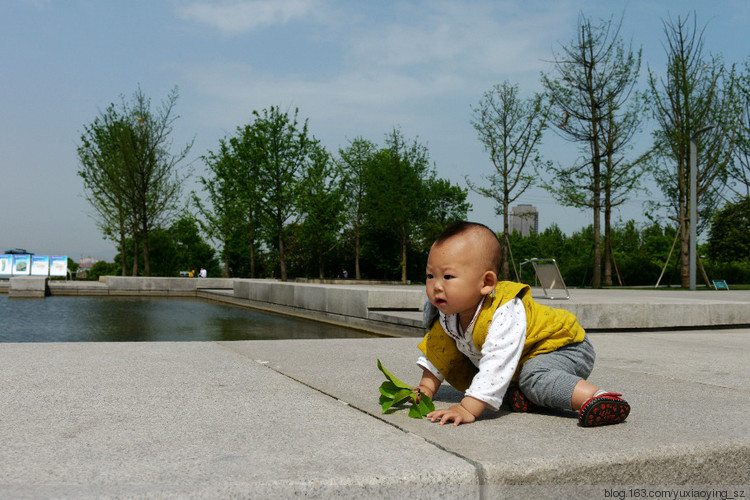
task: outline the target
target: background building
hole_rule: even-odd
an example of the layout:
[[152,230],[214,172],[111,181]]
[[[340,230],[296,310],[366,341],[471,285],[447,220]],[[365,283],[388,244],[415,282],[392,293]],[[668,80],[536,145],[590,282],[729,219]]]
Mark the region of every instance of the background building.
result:
[[539,218],[537,208],[529,204],[520,204],[513,207],[510,216],[510,232],[517,231],[523,236],[529,236],[531,233],[538,234],[539,224],[538,222]]

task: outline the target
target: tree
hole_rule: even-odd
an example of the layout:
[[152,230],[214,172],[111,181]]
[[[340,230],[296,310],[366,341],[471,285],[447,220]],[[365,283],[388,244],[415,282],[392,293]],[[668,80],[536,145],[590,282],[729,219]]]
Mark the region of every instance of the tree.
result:
[[271,106],[270,110],[265,110],[261,113],[253,111],[255,119],[248,131],[248,153],[249,161],[254,162],[257,168],[258,188],[263,197],[261,207],[268,220],[271,230],[275,237],[280,269],[280,277],[283,282],[287,280],[284,225],[297,214],[296,200],[301,173],[308,158],[310,143],[307,120],[301,125],[298,121],[298,110],[291,116],[287,113],[282,113],[279,108]]
[[689,182],[690,142],[696,132],[709,124],[715,127],[700,135],[700,146],[697,161],[697,193],[699,220],[697,225],[700,230],[719,201],[719,189],[725,183],[736,139],[739,112],[736,77],[734,68],[727,70],[719,57],[703,58],[703,28],[699,32],[694,13],[692,23],[689,17],[664,23],[668,61],[666,78],[659,78],[649,69],[649,82],[652,111],[660,127],[654,133],[654,147],[658,161],[653,164],[654,177],[668,200],[679,228],[680,241],[681,281],[683,287],[689,287]]
[[337,170],[329,154],[322,145],[316,142],[311,145],[309,161],[300,183],[300,191],[298,195],[298,208],[302,221],[299,238],[306,255],[313,257],[316,261],[319,279],[323,279],[325,275],[325,257],[339,245],[344,221],[344,200],[342,187]]
[[167,272],[171,275],[179,274],[180,270],[198,269],[202,267],[206,269],[209,276],[218,276],[221,272],[216,256],[216,251],[201,237],[198,221],[194,216],[188,213],[184,213],[172,223],[167,232],[170,244],[169,253],[171,257],[172,266]]
[[421,224],[421,233],[423,240],[423,247],[429,250],[430,246],[445,229],[453,223],[467,219],[468,212],[471,208],[471,204],[467,200],[468,190],[452,184],[447,179],[431,178],[426,181],[426,208]]
[[[151,110],[150,101],[138,87],[130,103],[123,98],[119,110],[112,104],[90,125],[85,127],[78,152],[82,167],[78,174],[83,178],[87,197],[100,217],[100,225],[106,236],[117,233],[121,243],[127,234],[132,235],[135,255],[142,248],[145,274],[150,277],[149,240],[150,231],[166,222],[178,207],[184,178],[178,172],[179,163],[184,160],[192,145],[192,141],[176,154],[170,152],[172,127],[177,118],[173,113],[178,94],[176,86],[155,112]],[[138,274],[138,259],[134,259],[133,275]]]
[[347,201],[348,210],[349,226],[354,242],[355,279],[361,279],[360,259],[362,248],[361,238],[364,224],[364,202],[366,194],[366,173],[374,159],[377,149],[375,144],[363,138],[359,137],[351,141],[347,148],[339,149],[339,163],[342,174],[342,188]]
[[554,67],[555,78],[546,74],[541,78],[556,111],[563,119],[555,126],[560,135],[567,140],[579,144],[582,156],[578,164],[553,168],[554,182],[545,185],[563,204],[583,208],[591,208],[593,213],[593,246],[594,262],[591,283],[593,288],[601,287],[602,254],[601,249],[601,230],[602,196],[608,183],[616,179],[616,175],[607,171],[608,166],[616,170],[615,156],[625,145],[636,123],[616,114],[627,101],[637,79],[640,63],[640,51],[636,54],[625,48],[619,36],[622,20],[615,26],[610,20],[594,27],[582,13],[579,17],[577,37],[559,54],[555,54]]
[[365,201],[368,224],[373,243],[382,249],[384,239],[393,237],[398,244],[398,266],[401,270],[401,281],[407,283],[408,249],[420,225],[426,206],[426,182],[434,177],[434,173],[429,166],[429,157],[426,147],[415,140],[408,144],[400,130],[394,129],[386,138],[386,147],[377,153],[367,175],[367,196]]
[[220,242],[222,259],[224,263],[222,274],[225,278],[230,276],[230,243],[242,220],[239,189],[237,185],[235,158],[231,156],[227,143],[221,139],[219,153],[208,152],[203,158],[209,170],[209,176],[202,176],[198,179],[207,195],[208,206],[196,193],[192,193],[192,199],[202,217],[200,224],[203,230],[212,240]]
[[516,200],[534,183],[534,177],[527,168],[539,168],[544,166],[538,150],[548,120],[549,106],[544,103],[542,94],[538,94],[526,100],[520,98],[517,85],[505,82],[486,92],[478,107],[473,109],[473,125],[485,150],[489,155],[495,172],[483,177],[487,182],[477,186],[466,177],[466,181],[471,190],[496,202],[496,212],[503,220],[502,257],[502,279],[510,280],[509,252],[509,206]]
[[737,140],[733,162],[728,165],[728,174],[731,182],[728,187],[737,196],[750,196],[750,57],[745,63],[744,73],[739,77],[738,86],[740,104],[739,117],[737,121],[738,131]]
[[186,158],[192,146],[192,141],[174,156],[170,151],[173,125],[178,116],[172,116],[178,95],[176,86],[156,111],[152,113],[150,101],[139,88],[134,94],[132,104],[123,103],[123,114],[130,118],[131,127],[127,128],[130,143],[123,145],[127,167],[132,176],[133,202],[139,236],[143,246],[144,270],[146,276],[150,276],[149,241],[149,233],[152,229],[161,225],[177,210],[180,199],[183,181],[177,170],[179,163]]
[[[114,105],[110,105],[93,123],[84,127],[84,132],[81,136],[81,144],[77,149],[81,168],[77,173],[84,181],[84,196],[97,214],[97,224],[104,233],[105,238],[109,238],[123,246],[126,238],[133,226],[133,211],[130,203],[128,175],[120,149],[120,137],[126,125]],[[126,276],[126,262],[123,253],[121,263],[121,275]]]

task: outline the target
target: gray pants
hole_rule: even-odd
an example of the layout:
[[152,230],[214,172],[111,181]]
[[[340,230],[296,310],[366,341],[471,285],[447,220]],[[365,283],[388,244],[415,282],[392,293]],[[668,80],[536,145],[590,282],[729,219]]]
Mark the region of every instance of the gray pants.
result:
[[535,356],[524,363],[521,367],[518,379],[519,389],[534,403],[543,407],[559,409],[572,409],[571,402],[574,387],[582,379],[586,379],[592,371],[595,359],[595,353],[590,341],[586,338],[581,342],[567,345],[555,351]]

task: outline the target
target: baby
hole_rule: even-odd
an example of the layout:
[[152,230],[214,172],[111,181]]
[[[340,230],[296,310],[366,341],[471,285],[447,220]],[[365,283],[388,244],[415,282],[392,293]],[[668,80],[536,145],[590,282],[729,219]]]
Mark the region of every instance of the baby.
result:
[[433,422],[473,423],[487,407],[497,410],[506,397],[513,411],[531,411],[536,407],[577,410],[580,426],[594,426],[619,423],[627,418],[630,407],[620,394],[603,391],[585,380],[593,369],[595,353],[582,328],[573,314],[536,303],[531,297],[529,285],[505,281],[497,282],[502,249],[496,235],[485,225],[460,221],[446,229],[432,245],[427,262],[426,289],[429,302],[425,307],[425,320],[428,331],[419,347],[423,353],[417,362],[424,372],[417,391],[432,397],[444,379],[465,394],[461,402],[448,408],[431,412],[428,416]]

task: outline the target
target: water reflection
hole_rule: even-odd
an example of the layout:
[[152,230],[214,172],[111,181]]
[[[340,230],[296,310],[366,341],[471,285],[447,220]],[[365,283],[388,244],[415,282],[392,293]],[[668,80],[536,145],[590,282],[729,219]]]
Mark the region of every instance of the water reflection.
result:
[[372,336],[365,333],[322,323],[264,313],[239,307],[190,298],[138,297],[76,297],[54,296],[38,299],[10,298],[6,295],[0,295],[0,342],[63,342],[184,341],[255,340],[314,338],[366,338]]

